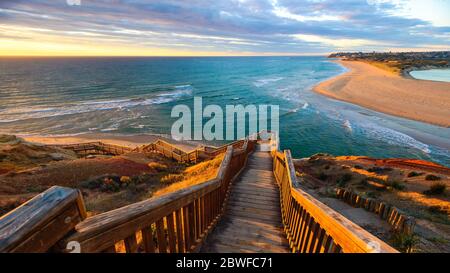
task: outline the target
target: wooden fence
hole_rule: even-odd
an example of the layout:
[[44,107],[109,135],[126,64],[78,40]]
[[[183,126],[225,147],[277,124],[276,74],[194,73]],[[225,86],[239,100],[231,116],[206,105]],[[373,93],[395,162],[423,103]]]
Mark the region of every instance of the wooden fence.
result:
[[283,225],[291,248],[293,252],[310,253],[326,253],[330,252],[335,253],[345,252],[356,253],[378,252],[387,253],[393,253],[397,252],[396,250],[319,201],[307,193],[298,188],[293,162],[291,156],[290,151],[286,150],[284,153],[277,151],[273,152],[274,163],[273,167],[275,176],[280,190],[280,199]]
[[159,197],[149,199],[110,211],[85,219],[85,210],[81,196],[76,190],[58,187],[53,188],[37,196],[17,209],[0,218],[0,252],[43,252],[48,251],[73,252],[117,252],[116,245],[123,244],[126,252],[157,252],[161,253],[188,252],[197,252],[207,236],[215,226],[224,211],[228,200],[231,182],[244,167],[249,153],[254,150],[255,142],[247,139],[241,149],[235,149],[229,145],[216,177],[212,180]]
[[121,155],[128,152],[130,152],[133,150],[131,148],[117,145],[109,144],[101,142],[88,142],[86,143],[71,144],[55,145],[48,145],[49,147],[53,147],[71,150],[81,156],[86,156],[91,154],[112,155]]
[[368,211],[372,212],[376,214],[382,219],[386,221],[391,226],[393,230],[401,233],[410,235],[414,233],[415,223],[414,218],[406,215],[402,211],[395,207],[382,202],[377,201],[373,199],[363,197],[349,190],[339,188],[336,192],[337,197],[347,203],[354,207],[358,208],[362,208]]

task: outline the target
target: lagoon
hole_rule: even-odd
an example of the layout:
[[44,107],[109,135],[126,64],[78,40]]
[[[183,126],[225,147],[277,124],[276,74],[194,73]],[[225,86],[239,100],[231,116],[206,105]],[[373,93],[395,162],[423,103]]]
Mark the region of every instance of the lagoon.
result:
[[412,71],[411,70],[410,75],[416,79],[425,80],[439,81],[446,82],[450,82],[450,69],[431,69],[429,70],[424,70]]

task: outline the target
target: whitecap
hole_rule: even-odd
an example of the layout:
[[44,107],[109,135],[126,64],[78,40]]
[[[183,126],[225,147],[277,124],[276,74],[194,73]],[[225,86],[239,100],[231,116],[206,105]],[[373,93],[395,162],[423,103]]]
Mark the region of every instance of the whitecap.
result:
[[0,115],[4,117],[0,121],[3,123],[36,118],[43,118],[67,115],[92,112],[102,110],[109,110],[116,109],[129,111],[129,108],[140,106],[146,106],[154,104],[161,104],[171,102],[185,96],[191,95],[192,91],[192,87],[187,85],[185,86],[179,86],[172,91],[157,94],[153,94],[153,97],[147,98],[134,98],[110,100],[102,100],[84,101],[73,104],[67,104],[56,107],[28,107],[9,109],[0,111]]
[[253,84],[257,87],[261,87],[270,83],[276,82],[281,80],[285,78],[283,77],[276,77],[274,78],[270,78],[260,79],[254,82]]
[[353,131],[352,126],[349,120],[345,120],[345,122],[343,124],[344,128],[348,131],[351,132]]

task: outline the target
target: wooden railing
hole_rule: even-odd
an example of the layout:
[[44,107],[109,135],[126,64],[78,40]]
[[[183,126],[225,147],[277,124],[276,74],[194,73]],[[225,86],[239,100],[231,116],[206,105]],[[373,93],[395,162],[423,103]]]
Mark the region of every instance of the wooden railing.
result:
[[162,154],[166,157],[173,159],[179,162],[197,162],[199,158],[198,157],[198,153],[197,149],[189,152],[183,150],[168,142],[159,139],[152,143],[138,147],[134,151],[146,153],[151,152],[156,152]]
[[414,217],[409,216],[397,208],[371,198],[367,198],[360,195],[348,189],[338,188],[336,191],[337,198],[356,208],[362,208],[379,216],[379,218],[385,220],[391,227],[393,231],[402,233],[403,234],[410,235],[414,233],[415,223]]
[[48,252],[52,246],[74,229],[75,225],[86,218],[86,212],[81,194],[78,190],[55,186],[38,195],[20,206],[4,216],[0,217],[0,252]]
[[171,158],[180,162],[189,162],[194,163],[199,161],[199,160],[212,158],[220,154],[225,153],[228,147],[231,146],[236,149],[237,148],[241,148],[245,142],[245,140],[240,140],[230,143],[224,145],[219,147],[209,146],[201,146],[195,149],[190,151],[186,151],[180,148],[175,145],[160,139],[152,143],[138,147],[133,151],[144,152],[156,152],[160,153],[169,158]]
[[273,156],[274,160],[273,169],[280,191],[280,198],[282,217],[285,232],[291,248],[293,252],[310,253],[337,253],[341,252],[360,253],[374,252],[393,253],[397,251],[379,239],[330,208],[299,188],[298,187],[295,171],[290,152],[291,151],[287,150],[283,153],[278,151],[273,152]]
[[71,144],[53,145],[49,145],[47,146],[71,150],[78,154],[78,155],[85,156],[91,154],[118,155],[121,155],[128,152],[130,152],[133,150],[131,148],[117,145],[109,144],[101,142],[88,142],[86,143]]
[[217,177],[209,181],[159,197],[136,203],[91,217],[80,223],[75,228],[76,232],[59,243],[63,247],[73,241],[79,243],[81,252],[117,252],[116,245],[122,241],[126,252],[157,252],[161,253],[188,252],[194,252],[199,250],[205,238],[214,227],[224,210],[228,199],[230,182],[244,166],[248,155],[254,148],[254,142],[247,141],[242,148],[234,150],[231,145],[227,150],[225,157],[219,169]]

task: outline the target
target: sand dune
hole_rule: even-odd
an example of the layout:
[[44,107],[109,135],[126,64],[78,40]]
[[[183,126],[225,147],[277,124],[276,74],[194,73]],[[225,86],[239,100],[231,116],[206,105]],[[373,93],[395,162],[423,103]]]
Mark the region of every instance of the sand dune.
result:
[[450,83],[410,79],[407,79],[389,72],[380,69],[366,63],[354,61],[336,61],[351,70],[344,74],[321,83],[314,88],[314,91],[332,98],[352,103],[377,111],[393,115],[446,127],[450,127]]

